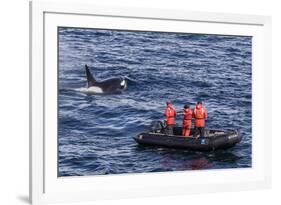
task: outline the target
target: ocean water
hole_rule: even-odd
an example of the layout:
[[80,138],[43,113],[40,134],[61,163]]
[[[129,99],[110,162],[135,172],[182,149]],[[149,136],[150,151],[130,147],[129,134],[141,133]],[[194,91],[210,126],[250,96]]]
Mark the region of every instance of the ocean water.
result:
[[[137,32],[109,30],[66,28],[59,28],[59,84],[58,117],[59,165],[58,170],[59,176],[76,176],[152,172],[251,167],[252,163],[251,109],[252,105],[251,83],[252,69],[251,63],[252,41],[251,37],[214,35],[150,32]],[[163,114],[166,100],[171,100],[178,111],[182,111],[183,105],[189,103],[193,108],[197,100],[202,100],[208,111],[209,116],[206,122],[206,128],[225,129],[238,129],[243,137],[242,142],[227,150],[208,152],[200,152],[163,148],[138,146],[132,137],[143,131],[149,130],[151,122],[155,120],[163,120]],[[131,79],[127,90],[120,94],[97,95],[81,92],[86,86],[84,64],[88,64],[95,77],[100,80],[112,77],[125,76]],[[176,122],[180,125],[182,120],[179,115]]]

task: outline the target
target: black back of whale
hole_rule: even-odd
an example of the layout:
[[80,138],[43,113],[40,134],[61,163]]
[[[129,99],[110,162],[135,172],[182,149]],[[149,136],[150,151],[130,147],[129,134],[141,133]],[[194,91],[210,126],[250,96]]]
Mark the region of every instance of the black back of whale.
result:
[[[88,66],[86,64],[85,67],[87,80],[87,84],[88,88],[93,86],[101,88],[104,93],[109,93],[121,91],[127,88],[127,81],[125,78],[119,77],[115,78],[111,78],[101,81],[97,81],[93,76],[90,71]],[[126,81],[125,82],[126,85],[121,85],[122,81]]]

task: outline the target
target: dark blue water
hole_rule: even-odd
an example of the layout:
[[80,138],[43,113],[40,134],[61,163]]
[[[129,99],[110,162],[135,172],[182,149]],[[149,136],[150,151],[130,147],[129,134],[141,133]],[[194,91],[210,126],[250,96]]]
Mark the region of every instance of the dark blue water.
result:
[[[134,32],[86,29],[60,28],[59,33],[59,166],[59,176],[74,176],[125,173],[158,172],[162,171],[251,167],[251,46],[251,37],[192,34],[162,33],[152,32]],[[229,150],[204,153],[164,148],[139,147],[132,137],[138,133],[148,129],[152,120],[162,119],[166,100],[171,100],[179,112],[185,103],[189,103],[193,106],[197,100],[202,100],[210,114],[207,123],[207,128],[226,129],[239,129],[243,138],[242,142]],[[99,79],[120,76],[126,76],[134,80],[129,83],[128,90],[121,94],[105,95],[94,95],[81,92],[86,84],[84,64],[88,64],[95,76]],[[176,120],[181,125],[181,117]]]

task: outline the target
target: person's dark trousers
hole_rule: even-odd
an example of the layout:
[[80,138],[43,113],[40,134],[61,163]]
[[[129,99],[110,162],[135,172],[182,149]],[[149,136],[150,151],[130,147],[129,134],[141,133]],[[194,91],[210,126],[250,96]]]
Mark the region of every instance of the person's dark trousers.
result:
[[199,131],[200,137],[204,137],[205,130],[204,127],[199,127]]
[[204,127],[196,127],[194,128],[194,132],[193,136],[196,137],[197,137],[198,133],[202,139],[203,136],[204,138]]
[[174,135],[173,134],[174,125],[167,125],[166,128],[166,134],[170,135]]

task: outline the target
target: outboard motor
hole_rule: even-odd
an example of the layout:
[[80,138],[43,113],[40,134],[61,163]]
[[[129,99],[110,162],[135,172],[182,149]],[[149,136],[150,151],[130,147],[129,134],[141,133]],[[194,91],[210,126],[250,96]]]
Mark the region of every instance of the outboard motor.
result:
[[162,121],[153,121],[151,124],[151,130],[150,131],[154,133],[162,133],[164,129],[164,125],[163,125]]

